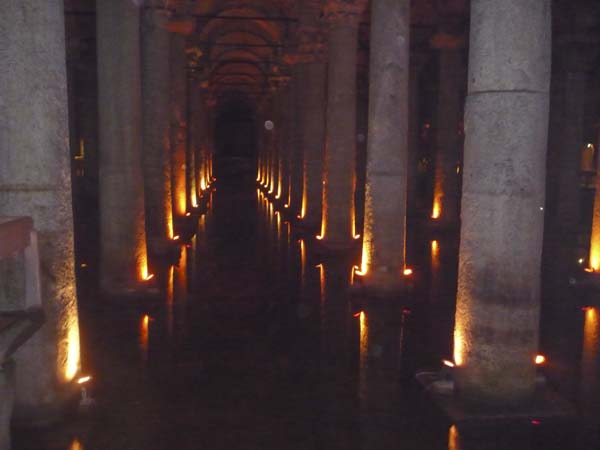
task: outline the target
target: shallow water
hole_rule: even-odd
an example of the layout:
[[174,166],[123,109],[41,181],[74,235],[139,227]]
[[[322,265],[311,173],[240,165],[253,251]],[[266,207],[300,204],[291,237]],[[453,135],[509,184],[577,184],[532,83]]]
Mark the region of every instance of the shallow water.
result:
[[395,449],[438,450],[597,449],[600,417],[600,326],[596,309],[582,311],[568,286],[555,281],[544,298],[541,347],[550,360],[544,370],[554,388],[576,405],[581,414],[579,420],[563,423],[527,422],[458,429],[440,412],[414,380],[416,370],[440,368],[442,358],[450,358],[458,246],[454,236],[430,234],[413,225],[409,232],[409,260],[414,270],[414,294],[395,303],[376,306],[350,300],[347,290],[352,280],[353,259],[321,260],[307,241],[302,240],[249,182],[224,183],[214,193],[209,212],[199,220],[197,236],[183,249],[179,264],[156,273],[163,294],[160,300],[120,303],[97,296],[93,264],[79,275],[83,362],[84,372],[94,376],[89,391],[98,403],[94,413],[70,417],[61,426],[39,432],[16,433],[14,450],[151,450],[184,449],[371,450]]

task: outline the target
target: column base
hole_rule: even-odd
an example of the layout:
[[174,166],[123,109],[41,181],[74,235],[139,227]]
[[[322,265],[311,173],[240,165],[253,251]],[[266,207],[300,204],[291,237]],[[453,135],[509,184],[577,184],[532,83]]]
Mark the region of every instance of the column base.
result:
[[322,240],[315,238],[314,244],[315,253],[322,255],[347,254],[352,254],[355,252],[359,257],[362,245],[362,244],[360,239],[352,239],[345,241],[334,241],[323,239]]
[[480,426],[485,423],[496,424],[504,422],[511,423],[523,422],[524,424],[529,423],[533,420],[555,420],[576,419],[576,410],[570,403],[555,392],[547,385],[544,377],[540,375],[536,378],[536,389],[531,398],[518,404],[510,405],[494,405],[490,403],[476,403],[464,399],[454,390],[454,381],[450,370],[444,370],[436,372],[420,372],[415,375],[416,379],[420,383],[436,405],[441,408],[448,418],[458,425],[475,425]]
[[10,435],[10,423],[13,412],[14,394],[14,376],[13,369],[14,365],[11,361],[3,365],[0,369],[0,399],[3,399],[0,402],[0,449],[10,449],[10,444],[11,440]]
[[119,302],[124,301],[128,301],[142,299],[153,299],[160,296],[160,290],[157,286],[154,279],[143,282],[140,282],[134,285],[124,286],[101,286],[101,291],[104,297],[109,297]]
[[74,381],[58,388],[52,402],[33,405],[20,405],[17,400],[14,405],[11,423],[13,428],[22,429],[41,428],[48,427],[60,422],[69,414],[77,410],[81,396],[81,387]]
[[353,298],[358,297],[367,300],[391,300],[395,301],[403,299],[409,298],[413,291],[414,287],[414,282],[411,277],[403,277],[402,275],[385,277],[360,276],[355,274],[354,283],[350,289],[350,292]]

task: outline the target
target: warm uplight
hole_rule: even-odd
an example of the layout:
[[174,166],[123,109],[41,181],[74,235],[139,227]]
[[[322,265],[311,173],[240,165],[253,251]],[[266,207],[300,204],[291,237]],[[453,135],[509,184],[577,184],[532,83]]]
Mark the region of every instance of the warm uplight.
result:
[[592,219],[592,227],[590,239],[589,267],[595,272],[600,269],[600,177],[596,176],[596,187],[594,199]]
[[75,317],[70,324],[67,339],[68,339],[66,360],[64,377],[68,381],[73,380],[79,371],[80,357],[80,340],[78,323],[75,315]]
[[447,367],[454,368],[455,366],[455,365],[452,361],[445,359],[442,360],[443,365]]
[[433,219],[437,219],[439,218],[441,213],[441,209],[440,205],[439,200],[436,199],[436,201],[434,203],[431,218]]
[[79,378],[77,381],[78,384],[84,384],[90,381],[93,378],[90,376],[86,376]]
[[143,279],[144,281],[148,281],[154,278],[154,274],[147,274]]
[[460,443],[458,430],[456,426],[452,425],[449,429],[448,436],[448,450],[460,450]]
[[465,347],[465,342],[463,332],[460,323],[456,323],[454,333],[454,347],[453,356],[454,362],[456,366],[460,366],[464,365]]
[[316,266],[319,270],[320,280],[320,296],[321,302],[325,302],[325,270],[323,264],[319,264]]
[[409,276],[413,274],[413,270],[410,268],[405,268],[403,272],[404,277],[405,276]]
[[363,311],[360,311],[354,314],[353,313],[353,317],[358,318],[363,314]]
[[180,236],[179,235],[175,235],[172,240],[175,241],[179,240],[180,238]]
[[84,160],[85,158],[85,146],[84,139],[80,139],[79,146],[79,154],[74,156],[74,159],[77,160]]
[[541,365],[545,363],[546,361],[546,357],[540,354],[539,354],[537,355],[536,355],[534,360],[536,365]]
[[579,258],[578,260],[578,264],[582,265],[584,262],[584,258]]
[[370,250],[369,243],[367,239],[363,240],[361,260],[361,267],[354,266],[354,274],[362,277],[368,274],[368,265],[370,261]]
[[357,240],[361,238],[361,235],[360,234],[356,234],[355,236],[354,234],[354,239]]
[[316,235],[316,239],[319,240],[323,240],[324,238],[324,236],[320,235]]
[[289,206],[286,202],[286,204],[284,204],[284,208],[287,208],[285,209],[289,208]]
[[432,240],[431,243],[431,250],[432,256],[437,255],[439,250],[439,244],[437,240]]
[[140,324],[139,335],[139,342],[140,348],[142,355],[142,359],[146,362],[148,355],[149,331],[149,326],[150,318],[147,314],[142,317]]
[[69,450],[83,450],[84,448],[80,441],[79,440],[75,438],[71,443]]

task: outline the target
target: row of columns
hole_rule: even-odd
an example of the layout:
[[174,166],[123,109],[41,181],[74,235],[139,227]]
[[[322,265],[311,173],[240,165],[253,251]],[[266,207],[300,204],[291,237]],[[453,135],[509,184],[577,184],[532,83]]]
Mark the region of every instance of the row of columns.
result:
[[[461,134],[460,119],[462,49],[458,40],[439,38],[431,42],[439,51],[440,89],[439,93],[435,203],[432,217],[458,223],[459,200],[458,171],[463,171],[458,289],[454,349],[456,391],[465,399],[488,404],[517,404],[533,396],[535,385],[534,356],[537,352],[540,296],[540,272],[545,194],[545,164],[548,126],[551,34],[549,0],[506,0],[499,2],[472,0],[468,87],[465,117],[464,168],[458,165]],[[408,148],[410,16],[409,1],[375,0],[371,3],[371,19],[368,144],[362,264],[358,272],[365,285],[375,291],[402,292],[405,265]],[[351,247],[356,237],[355,222],[357,28],[366,3],[357,1],[328,1],[323,12],[328,28],[327,90],[322,90],[325,64],[316,59],[301,60],[296,69],[303,83],[314,83],[298,90],[303,162],[302,205],[299,216],[309,229],[320,221],[319,239],[324,247],[335,250]],[[268,150],[260,156],[261,181],[269,186],[269,176],[278,163],[278,153]],[[317,24],[316,15],[300,15],[300,23],[308,31]],[[327,92],[325,117],[319,115]],[[303,33],[304,38],[316,40],[313,33]]]
[[212,153],[208,136],[210,124],[209,96],[204,95],[198,81],[188,78],[185,36],[169,31],[169,13],[163,10],[147,9],[143,11],[135,3],[111,0],[97,3],[98,75],[100,164],[100,283],[104,292],[120,294],[133,293],[143,288],[145,282],[151,278],[151,265],[157,264],[155,257],[164,256],[177,236],[177,229],[198,205],[203,192],[212,182]]

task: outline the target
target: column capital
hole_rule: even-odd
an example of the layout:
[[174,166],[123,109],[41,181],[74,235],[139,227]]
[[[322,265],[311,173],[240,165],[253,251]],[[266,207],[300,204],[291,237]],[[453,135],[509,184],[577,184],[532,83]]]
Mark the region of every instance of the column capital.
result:
[[323,28],[320,21],[316,21],[309,23],[301,23],[298,29],[298,45],[297,50],[293,56],[294,64],[299,64],[315,62],[325,62],[327,58],[327,47],[325,43],[326,41]]
[[367,0],[326,0],[324,7],[324,17],[327,24],[331,27],[345,26],[358,27],[359,22],[363,12],[366,10],[368,4]]

